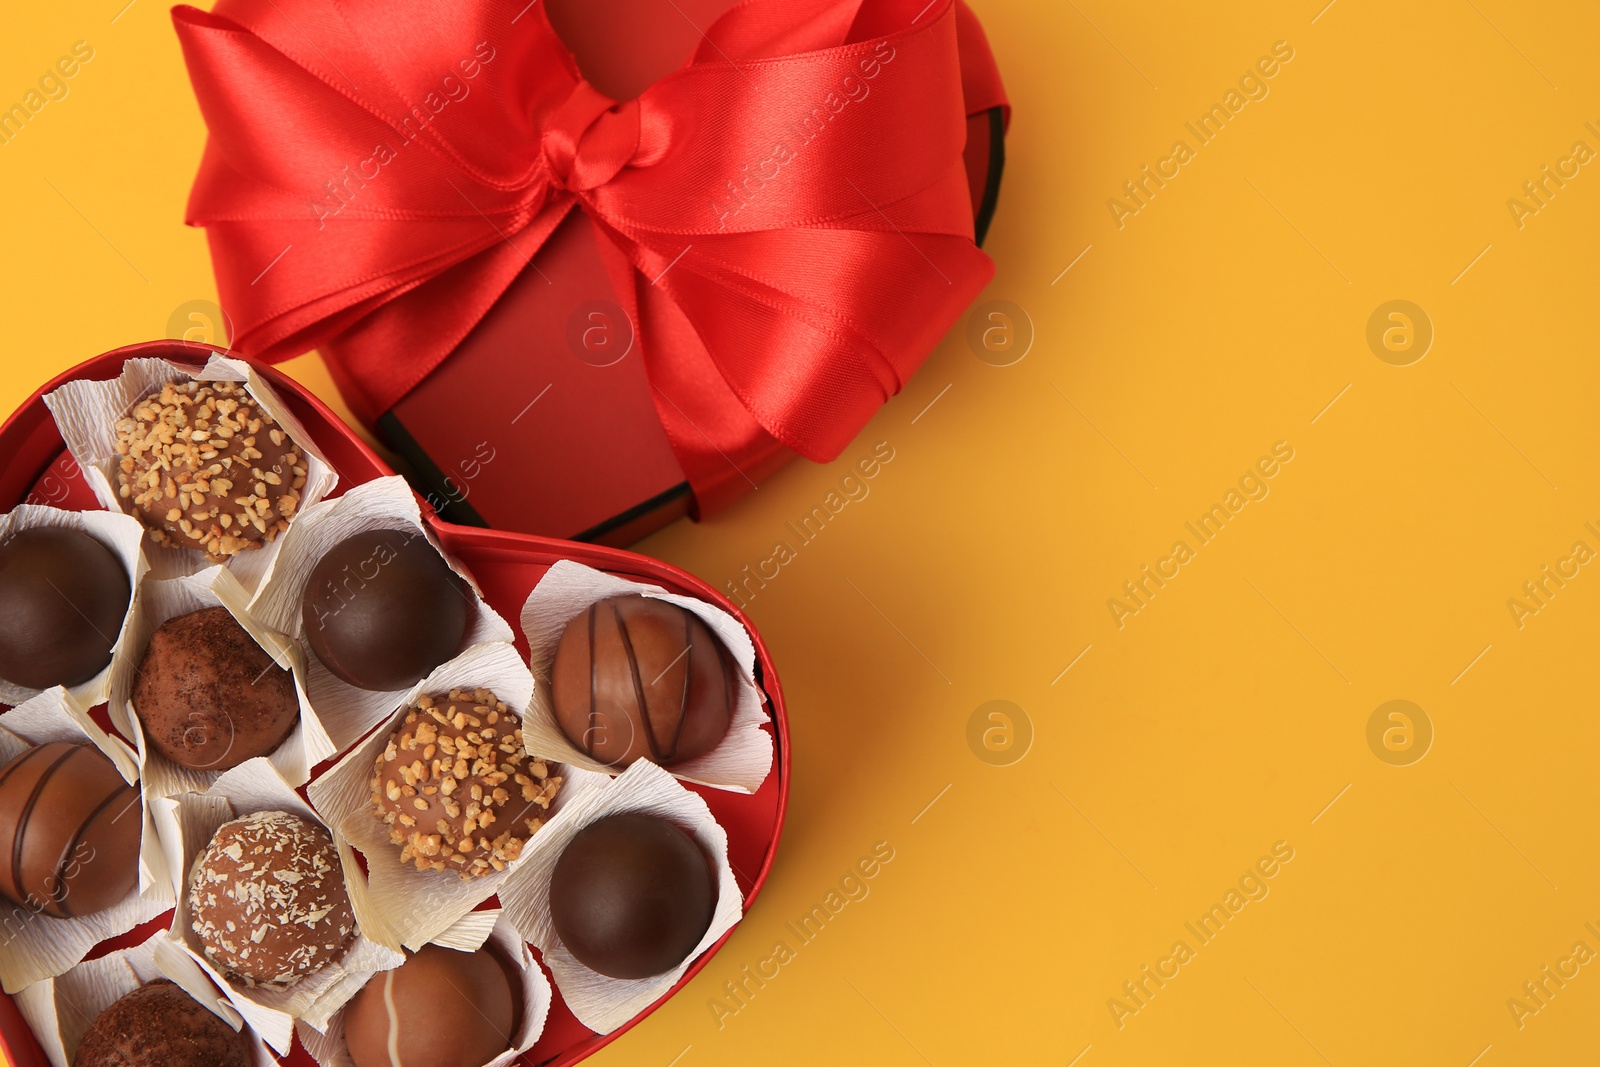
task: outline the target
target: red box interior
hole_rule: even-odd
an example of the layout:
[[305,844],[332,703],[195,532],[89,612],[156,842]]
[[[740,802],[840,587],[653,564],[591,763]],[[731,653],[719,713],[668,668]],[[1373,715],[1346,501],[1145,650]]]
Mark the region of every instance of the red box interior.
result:
[[[461,527],[440,520],[424,502],[425,519],[444,546],[463,561],[482,586],[486,600],[508,619],[518,619],[525,598],[547,569],[559,559],[568,559],[713,603],[743,621],[756,647],[758,683],[769,700],[777,756],[773,772],[754,796],[684,784],[704,799],[729,836],[730,858],[748,910],[763,885],[774,860],[787,802],[789,776],[787,721],[778,677],[761,638],[736,606],[703,581],[673,566],[625,551],[528,535]],[[89,510],[101,507],[81,477],[41,397],[68,379],[113,379],[127,358],[152,356],[199,366],[214,350],[180,341],[159,341],[127,347],[86,362],[44,386],[0,428],[0,454],[9,457],[0,475],[0,507],[8,509],[23,501],[67,509]],[[393,472],[333,412],[298,384],[270,367],[255,368],[277,390],[340,475],[340,490]],[[677,985],[627,1025],[609,1035],[596,1035],[576,1020],[556,990],[549,1019],[539,1042],[518,1061],[530,1067],[574,1064],[624,1033],[697,974],[728,938],[724,937],[697,959]],[[48,1062],[10,996],[0,994],[0,1050],[14,1067],[48,1067]],[[171,925],[170,913],[118,938],[100,944],[92,956],[137,943]],[[300,1067],[314,1067],[314,1060],[297,1044],[283,1062]],[[111,729],[103,707],[96,714],[103,727]],[[526,657],[527,645],[519,632],[516,645]],[[318,774],[333,764],[332,759],[312,772]],[[495,907],[495,897],[481,907]]]

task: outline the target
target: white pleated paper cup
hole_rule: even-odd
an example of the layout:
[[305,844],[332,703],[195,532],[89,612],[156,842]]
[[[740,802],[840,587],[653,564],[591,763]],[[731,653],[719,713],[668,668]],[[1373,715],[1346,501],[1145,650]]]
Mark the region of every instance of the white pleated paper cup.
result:
[[[521,1008],[515,1032],[505,1035],[507,1048],[481,1067],[507,1067],[537,1043],[544,1030],[553,997],[549,981],[521,937],[500,911],[487,909],[470,913],[467,922],[451,928],[432,943],[460,951],[478,951],[487,943],[511,967],[520,983]],[[344,1035],[343,1008],[323,1033],[300,1023],[297,1027],[302,1044],[321,1067],[353,1067]],[[474,1028],[486,1025],[486,1020],[474,1019]],[[369,980],[383,982],[386,976],[378,975]]]
[[472,602],[462,652],[476,644],[511,641],[514,635],[509,624],[485,602],[476,582],[462,564],[447,553],[423,522],[415,495],[402,477],[390,476],[365,483],[303,512],[281,540],[281,549],[273,567],[252,599],[249,611],[265,625],[290,636],[301,649],[307,662],[307,691],[336,750],[344,750],[389,716],[407,692],[363,690],[338,678],[322,664],[305,639],[301,600],[312,573],[327,552],[351,536],[375,530],[396,530],[423,535],[447,563],[466,582]]
[[279,989],[232,980],[206,957],[201,942],[192,929],[188,888],[197,862],[222,824],[256,812],[284,811],[321,824],[317,813],[284,781],[265,757],[257,757],[221,774],[205,793],[185,793],[151,801],[174,880],[176,907],[169,935],[224,992],[236,1010],[279,1053],[288,1052],[297,1018],[320,1029],[372,974],[398,965],[403,959],[381,916],[373,909],[356,857],[335,829],[330,831],[339,853],[358,933],[345,954],[287,988]]
[[[337,486],[337,475],[303,424],[293,416],[275,390],[244,362],[214,353],[203,368],[193,370],[158,358],[127,359],[119,378],[103,381],[78,380],[65,383],[44,397],[66,444],[98,499],[110,511],[127,514],[116,484],[118,463],[116,423],[129,415],[134,406],[169,383],[187,381],[239,383],[306,456],[307,475],[298,506],[289,523],[291,530],[298,514],[330,494]],[[159,544],[147,538],[146,550],[152,568],[160,578],[177,577],[211,567],[201,550]],[[282,536],[255,549],[242,551],[226,564],[247,589],[254,589],[271,565]]]
[[[224,607],[280,668],[291,671],[300,709],[293,731],[266,758],[289,785],[298,787],[309,781],[312,768],[333,756],[337,751],[312,706],[305,686],[306,664],[295,643],[260,623],[248,610],[249,593],[228,569],[216,565],[196,574],[174,579],[146,578],[140,593],[131,650],[136,666],[140,664],[155,631],[172,619],[210,608]],[[133,700],[137,669],[111,690],[108,709],[117,730],[134,739],[140,757],[141,777],[148,796],[169,796],[182,792],[206,792],[222,771],[191,768],[174,762],[151,746]]]
[[[538,947],[566,1004],[583,1024],[601,1035],[617,1030],[674,987],[696,959],[742,919],[743,900],[728,858],[728,842],[725,830],[716,822],[704,800],[652,763],[640,760],[602,789],[576,799],[565,812],[562,823],[545,828],[553,832],[543,848],[502,888],[499,896],[507,917],[527,940]],[[600,975],[577,960],[561,941],[551,917],[549,899],[551,878],[557,861],[574,836],[582,829],[604,817],[632,812],[654,816],[688,831],[712,865],[717,883],[717,900],[711,924],[689,957],[672,970],[650,978],[627,980]]]
[[309,785],[308,794],[322,818],[365,856],[369,897],[401,945],[414,950],[435,940],[498,891],[508,878],[544,846],[552,827],[559,824],[570,805],[605,782],[605,777],[551,765],[549,775],[563,778],[549,816],[505,870],[467,879],[455,871],[424,871],[401,859],[402,847],[391,841],[389,828],[375,814],[372,787],[374,768],[393,734],[419,696],[445,694],[455,690],[488,690],[520,717],[531,696],[532,676],[513,645],[502,642],[478,645],[440,667],[394,702],[387,720]]
[[[60,527],[75,530],[91,537],[112,551],[125,568],[130,584],[130,602],[114,644],[110,661],[94,678],[69,688],[74,700],[84,707],[92,708],[105,701],[114,684],[131,676],[135,666],[129,646],[135,619],[139,586],[149,567],[143,549],[143,528],[135,519],[119,513],[66,511],[44,506],[23,504],[0,517],[0,545],[16,534],[28,529]],[[0,679],[0,704],[19,705],[45,691],[26,687]]]
[[[62,974],[84,959],[100,942],[122,934],[170,909],[173,899],[163,852],[143,799],[136,810],[128,810],[122,817],[137,820],[142,828],[139,882],[120,902],[102,911],[71,918],[55,918],[30,907],[0,900],[0,985],[11,994],[31,984]],[[138,785],[137,756],[123,741],[104,732],[66,690],[60,687],[49,690],[0,716],[0,766],[30,750],[54,742],[91,744],[107,757],[130,785]]]
[[763,695],[754,679],[755,649],[742,624],[728,613],[704,601],[667,592],[657,586],[631,581],[564,559],[551,567],[526,599],[520,621],[530,649],[530,665],[537,681],[525,735],[530,751],[596,773],[617,774],[620,769],[592,759],[569,741],[555,717],[551,683],[555,655],[566,626],[595,603],[615,596],[636,594],[674,604],[698,616],[728,651],[738,670],[735,708],[725,738],[702,756],[664,768],[673,776],[693,783],[736,792],[755,793],[773,769],[775,749]]
[[[142,943],[78,965],[56,977],[33,984],[16,995],[16,1003],[53,1067],[70,1067],[82,1041],[95,1020],[117,1000],[152,981],[166,977],[236,1031],[244,1030],[244,1019],[186,954],[157,932]],[[246,1031],[254,1067],[276,1067],[276,1061],[257,1032]]]

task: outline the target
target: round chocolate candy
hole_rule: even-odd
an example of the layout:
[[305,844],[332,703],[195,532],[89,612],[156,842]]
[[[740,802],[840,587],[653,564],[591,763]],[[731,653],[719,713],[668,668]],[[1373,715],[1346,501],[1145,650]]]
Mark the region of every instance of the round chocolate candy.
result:
[[188,768],[221,771],[277,749],[298,723],[299,705],[292,673],[280,667],[225,607],[215,606],[169,619],[154,631],[141,663],[131,700],[150,746],[175,763]]
[[551,920],[566,947],[579,962],[601,974],[618,979],[638,979],[665,973],[686,960],[711,925],[717,898],[717,883],[710,865],[694,839],[677,825],[641,813],[624,813],[600,819],[576,833],[555,864],[549,890]]
[[491,692],[482,689],[421,698],[407,712],[376,761],[371,785],[375,814],[389,829],[391,841],[402,846],[400,860],[422,870],[455,870],[465,879],[493,874],[519,857],[527,840],[541,826],[562,783],[545,762],[530,757],[525,750],[520,718]]
[[375,530],[353,535],[333,547],[315,566],[302,597],[302,619],[307,641],[322,663],[339,678],[360,688],[379,691],[407,689],[461,649],[472,608],[472,592],[425,537],[413,531]]
[[507,970],[492,948],[465,952],[431,944],[425,946],[398,967],[373,976],[350,1001],[344,1012],[344,1035],[354,1067],[479,1067],[511,1048],[520,1004]]
[[223,824],[194,864],[189,887],[190,924],[209,960],[228,975],[250,986],[288,987],[343,955],[358,934],[340,860],[328,831],[319,824],[289,812],[265,810]]
[[637,595],[625,595],[599,601],[567,624],[556,651],[552,677],[553,707],[560,729],[575,747],[600,763],[622,769],[643,758],[666,767],[692,760],[713,749],[727,733],[735,704],[736,671],[731,657],[699,617],[673,603]]
[[0,894],[25,908],[58,918],[78,917],[119,904],[137,885],[139,852],[143,820],[139,789],[128,784],[112,762],[90,744],[53,742],[25,751],[0,769],[0,857],[11,857],[0,863]]
[[45,689],[56,685],[75,686],[90,680],[109,664],[131,600],[131,583],[124,565],[110,549],[88,534],[65,527],[34,527],[17,532],[0,545],[0,678],[29,689]]
[[251,1053],[246,1033],[237,1031],[171,981],[158,978],[121,997],[101,1013],[86,1032],[73,1059],[73,1067],[250,1067]]
[[239,382],[170,381],[134,405],[129,415],[116,423],[119,493],[156,542],[203,551],[212,562],[225,562],[242,551],[259,548],[282,533],[299,507],[307,475],[306,456]]

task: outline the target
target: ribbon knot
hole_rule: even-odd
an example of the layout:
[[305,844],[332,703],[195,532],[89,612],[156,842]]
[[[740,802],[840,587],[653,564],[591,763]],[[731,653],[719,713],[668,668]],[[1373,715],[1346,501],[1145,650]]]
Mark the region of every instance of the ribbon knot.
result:
[[566,100],[550,117],[542,138],[542,150],[553,184],[573,193],[586,192],[608,183],[633,160],[640,144],[641,128],[639,102],[635,100],[619,104],[601,93],[585,80],[579,80]]

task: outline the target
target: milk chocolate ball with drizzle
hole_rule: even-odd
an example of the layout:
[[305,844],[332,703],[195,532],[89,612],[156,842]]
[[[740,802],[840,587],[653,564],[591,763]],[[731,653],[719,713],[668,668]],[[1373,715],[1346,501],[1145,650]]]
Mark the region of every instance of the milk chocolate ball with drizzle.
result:
[[45,689],[56,685],[75,686],[89,681],[108,665],[131,600],[131,580],[121,560],[107,547],[88,534],[66,527],[36,527],[19,531],[0,544],[0,678],[29,689]]
[[91,744],[53,742],[26,750],[0,769],[0,858],[0,889],[0,894],[27,909],[58,918],[71,918],[103,910],[123,900],[137,885],[143,814],[138,788],[128,783],[110,760]]
[[350,1001],[344,1012],[344,1036],[355,1067],[479,1067],[511,1047],[520,1004],[506,967],[492,947],[466,952],[427,944],[398,967],[373,976]]
[[711,925],[717,898],[717,880],[706,857],[690,834],[673,824],[646,814],[630,812],[606,817],[587,826],[572,838],[554,867],[549,890],[551,919],[566,948],[586,967],[615,979],[638,979],[665,973],[687,959]]
[[426,538],[416,531],[372,530],[351,536],[333,547],[315,567],[302,597],[302,620],[307,641],[322,663],[340,679],[365,690],[386,691],[407,689],[458,652],[466,634],[473,605],[471,590]]
[[573,745],[598,762],[622,769],[643,758],[667,767],[693,760],[714,748],[727,733],[735,705],[736,669],[729,654],[698,615],[666,601],[635,594],[603,599],[569,622],[559,642],[552,671],[553,709],[562,732]]

